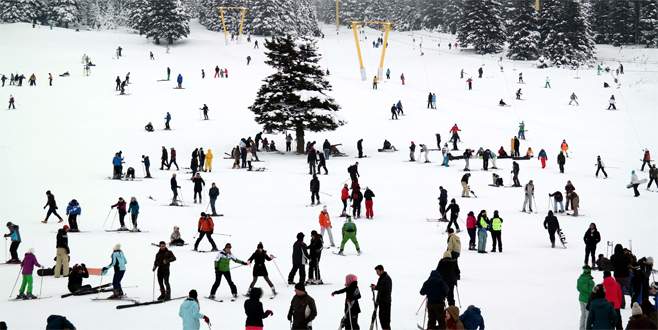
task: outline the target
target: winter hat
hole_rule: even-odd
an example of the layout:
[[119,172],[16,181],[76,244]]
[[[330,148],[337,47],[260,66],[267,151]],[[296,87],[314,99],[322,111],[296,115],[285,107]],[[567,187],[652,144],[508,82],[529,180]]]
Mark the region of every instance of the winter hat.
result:
[[296,291],[297,290],[302,291],[302,292],[306,292],[305,289],[305,287],[303,283],[299,282],[300,283],[296,283],[294,287]]
[[313,236],[319,235],[318,234],[316,230],[312,230],[311,233],[312,237]]
[[650,256],[646,258],[646,264],[653,265],[654,263],[653,257]]
[[7,222],[6,225],[8,227],[13,226],[13,223],[11,222]]
[[298,240],[302,240],[305,236],[302,232],[299,232],[296,237],[297,237]]
[[114,252],[115,251],[121,250],[121,246],[118,242],[113,248]]
[[257,249],[263,249],[263,245],[262,242],[259,242],[257,246]]
[[327,206],[325,205],[324,204],[322,210],[325,211],[327,211]]
[[450,316],[452,320],[459,320],[459,314],[460,312],[458,307],[453,305],[454,306],[449,306],[446,310]]
[[633,316],[638,315],[642,315],[643,313],[641,306],[636,302],[634,302],[632,306],[632,314]]
[[28,253],[33,254],[34,254],[34,248],[29,248],[28,251]]
[[165,241],[161,241],[160,240],[159,245],[166,245],[166,242]]
[[357,281],[357,276],[353,274],[347,274],[345,278],[345,286],[349,286],[352,283]]
[[445,251],[443,255],[443,258],[451,258],[452,256],[450,251]]
[[67,231],[69,230],[69,226],[68,225],[64,225],[63,228],[66,232]]
[[190,290],[188,296],[189,294],[189,297],[194,299],[196,300],[198,296],[198,295],[197,291],[193,289],[194,290]]

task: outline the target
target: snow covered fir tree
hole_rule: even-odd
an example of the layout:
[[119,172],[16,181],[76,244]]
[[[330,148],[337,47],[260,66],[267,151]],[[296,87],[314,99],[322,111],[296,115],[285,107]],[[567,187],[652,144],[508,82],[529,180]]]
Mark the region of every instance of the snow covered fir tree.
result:
[[533,0],[514,0],[513,6],[510,12],[510,23],[507,29],[509,47],[508,48],[507,57],[516,60],[534,60],[538,58],[539,49],[538,48],[539,38],[538,23]]
[[481,54],[497,53],[502,51],[505,41],[505,30],[501,13],[501,6],[499,2],[494,0],[464,0],[463,9],[463,14],[459,23],[457,34],[457,39],[462,47],[470,46],[474,47],[476,53]]
[[276,131],[280,132],[291,130],[295,132],[296,147],[297,153],[304,153],[305,149],[304,138],[304,132],[308,130],[314,132],[334,130],[345,123],[336,117],[336,113],[340,108],[333,99],[327,93],[331,91],[331,86],[325,78],[325,73],[318,64],[320,57],[317,53],[315,42],[307,39],[297,39],[290,35],[286,35],[279,37],[275,37],[265,42],[267,60],[265,62],[277,71],[267,77],[258,92],[255,101],[249,108],[255,115],[256,122],[262,125],[265,131]]
[[156,44],[160,44],[160,40],[166,40],[167,44],[172,44],[176,40],[189,36],[189,16],[182,4],[180,0],[149,0],[149,8],[144,18],[146,27],[146,36],[153,39]]
[[542,9],[540,15],[540,22],[541,46],[542,54],[552,63],[559,66],[576,67],[586,64],[591,63],[594,58],[594,42],[593,35],[588,18],[589,18],[589,5],[581,3],[575,0],[545,0],[542,5]]

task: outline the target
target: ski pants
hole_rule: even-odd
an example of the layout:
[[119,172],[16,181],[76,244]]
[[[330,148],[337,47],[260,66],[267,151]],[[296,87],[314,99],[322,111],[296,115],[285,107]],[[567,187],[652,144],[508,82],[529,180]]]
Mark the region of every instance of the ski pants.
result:
[[650,161],[646,160],[645,161],[644,159],[641,167],[641,171],[645,171],[644,170],[645,165],[649,165],[650,167]]
[[360,202],[354,201],[353,206],[352,204],[353,210],[353,217],[358,218],[360,218],[361,204]]
[[374,215],[373,210],[373,201],[371,200],[367,200],[365,201],[366,213],[366,218],[368,218],[372,219]]
[[311,175],[316,174],[316,171],[315,162],[310,162],[308,163],[309,167],[309,175]]
[[426,329],[445,329],[445,320],[444,313],[445,306],[443,302],[439,303],[429,304],[426,305],[427,311],[428,321]]
[[121,285],[122,278],[123,278],[125,274],[125,270],[121,271],[120,269],[119,271],[115,271],[112,282],[113,288],[113,289],[117,291],[121,294],[123,295],[123,291]]
[[194,247],[195,251],[197,249],[199,244],[205,235],[207,238],[211,245],[213,250],[217,250],[216,244],[212,238],[212,232],[199,232],[199,235],[195,243]]
[[328,169],[327,171],[326,164],[324,163],[319,163],[317,167],[317,172],[319,175],[321,171],[319,170],[324,169],[325,173],[326,176],[328,173]]
[[170,273],[170,269],[168,268],[158,267],[157,274],[157,278],[161,294],[170,293],[171,289],[169,281]]
[[411,150],[409,154],[410,160],[411,161],[413,161],[411,162],[415,161],[415,153],[412,151]]
[[636,197],[640,196],[640,194],[638,190],[639,184],[633,184],[632,187],[634,191],[634,196]]
[[475,249],[476,235],[476,228],[468,228],[467,231],[468,231],[469,239],[469,249]]
[[483,228],[479,228],[478,231],[478,252],[484,252],[486,251],[487,231],[487,230]]
[[586,321],[588,317],[589,312],[587,308],[587,303],[583,302],[579,302],[580,304],[580,315],[579,326],[579,330],[585,330],[586,328]]
[[599,171],[602,171],[606,178],[609,176],[607,174],[604,167],[598,166],[596,172],[595,176],[598,177]]
[[77,215],[71,214],[70,214],[68,218],[68,221],[70,228],[71,231],[78,231],[77,219]]
[[178,200],[178,189],[176,188],[172,188],[173,197],[172,198],[172,204],[175,204]]
[[199,201],[200,204],[202,202],[202,198],[201,191],[199,190],[194,190],[194,200],[196,203],[197,197],[198,195]]
[[470,190],[467,182],[463,181],[461,182],[462,188],[462,197],[470,197]]
[[658,180],[656,178],[652,177],[649,180],[649,182],[646,188],[649,189],[652,183],[655,182],[657,187],[658,185]]
[[343,251],[345,245],[348,240],[352,242],[355,246],[357,251],[360,251],[360,247],[355,233],[347,232],[346,231],[343,235],[342,241],[341,242],[340,251]]
[[358,314],[351,314],[346,313],[345,317],[342,320],[343,325],[345,330],[359,330],[360,328],[359,324],[358,323]]
[[380,302],[378,306],[378,311],[380,324],[382,330],[390,329],[390,324],[391,304],[390,302],[386,303],[384,303]]
[[615,104],[614,103],[610,103],[608,108],[607,108],[608,110],[612,109],[615,110],[617,109]]
[[557,230],[555,229],[548,229],[549,237],[552,247],[555,247],[555,235]]
[[45,220],[46,221],[48,220],[51,214],[53,214],[61,221],[63,220],[61,216],[57,213],[56,208],[51,208],[49,207],[47,211],[46,217]]
[[514,174],[513,177],[513,186],[521,187],[519,186],[521,186],[520,182],[518,178],[518,174]]
[[564,164],[562,163],[557,164],[559,165],[560,173],[564,173]]
[[450,221],[449,220],[448,225],[446,229],[446,230],[452,227],[450,226],[454,223],[456,230],[459,230],[459,226],[457,220],[458,216],[456,214],[454,215],[451,214]]
[[134,228],[137,228],[137,222],[138,214],[136,213],[131,213],[131,218],[132,224]]
[[440,209],[441,219],[446,219],[446,203],[440,203]]
[[306,272],[305,265],[303,264],[297,264],[293,263],[293,266],[288,276],[288,282],[290,283],[294,282],[294,278],[296,273],[299,272],[299,282],[297,283],[305,283],[306,277]]
[[543,170],[546,166],[546,158],[542,158],[544,157],[540,158],[540,160],[542,168]]
[[466,171],[469,170],[470,161],[469,158],[464,158],[465,162],[465,166],[464,170]]
[[237,294],[237,288],[233,282],[231,278],[231,274],[230,271],[222,272],[224,271],[215,270],[215,281],[212,286],[210,294],[214,296],[216,292],[220,284],[221,284],[222,276],[225,277],[228,284],[230,288],[232,294],[235,295]]
[[[62,274],[68,276],[69,272],[69,257],[66,248],[56,248],[56,263],[54,273],[54,277],[57,278],[61,277]],[[63,267],[63,272],[61,271]]]
[[24,294],[25,292],[29,295],[33,294],[32,293],[33,287],[33,275],[29,274],[30,275],[23,274],[22,277],[22,282],[19,290],[19,294]]
[[[265,275],[266,276],[262,276],[268,284],[273,291],[274,289],[274,285],[269,278],[269,276]],[[253,276],[252,282],[250,283],[249,290],[251,290],[254,286],[259,276]]]
[[564,212],[564,206],[563,201],[554,201],[554,212],[557,213],[558,211],[558,203],[560,207],[560,212]]
[[311,197],[312,205],[315,204],[316,199],[317,201],[318,205],[320,203],[320,199],[319,194],[317,191],[311,191]]
[[168,164],[167,167],[168,165],[167,169],[169,170],[170,169],[172,164],[175,165],[177,170],[179,170],[179,167],[177,163],[176,159],[172,159]]
[[342,203],[343,203],[343,207],[342,212],[343,214],[346,213],[347,203],[347,199],[341,199]]
[[122,228],[125,227],[125,221],[124,221],[126,214],[125,212],[119,212],[119,217],[120,225]]
[[212,215],[218,214],[216,212],[216,209],[215,204],[217,199],[216,197],[214,198],[211,197],[210,200],[210,205],[212,213]]
[[493,230],[491,231],[492,241],[492,251],[493,253],[496,249],[496,246],[498,246],[498,252],[502,252],[502,231],[497,231]]
[[596,246],[595,244],[593,245],[586,245],[585,250],[585,258],[584,262],[586,266],[588,263],[588,258],[591,253],[592,267],[595,267],[596,265],[595,261],[596,255]]
[[17,251],[18,248],[21,243],[20,241],[12,241],[9,248],[12,261],[13,260],[19,260],[18,256]]
[[309,271],[308,278],[311,279],[319,280],[321,279],[319,267],[320,257],[319,255],[317,258],[311,258],[309,262],[309,266],[308,273]]
[[163,170],[165,166],[168,166],[168,162],[167,159],[163,159],[165,158],[161,159],[161,166],[160,170]]
[[529,207],[529,211],[532,212],[532,200],[533,196],[528,194],[525,194],[525,197],[523,205],[523,209],[525,212],[526,208],[526,205],[530,206]]
[[327,231],[329,238],[330,244],[331,246],[335,246],[335,245],[332,233],[331,227],[321,227],[321,231],[320,234],[323,238],[324,236],[325,231]]

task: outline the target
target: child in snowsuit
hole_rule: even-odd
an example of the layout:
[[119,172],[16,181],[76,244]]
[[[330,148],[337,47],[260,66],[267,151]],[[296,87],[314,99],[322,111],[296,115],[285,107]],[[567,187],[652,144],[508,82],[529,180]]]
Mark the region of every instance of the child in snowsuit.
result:
[[21,264],[22,270],[22,282],[19,290],[19,294],[15,299],[36,299],[37,297],[32,294],[33,282],[33,275],[34,266],[42,267],[37,260],[33,253],[33,249],[29,249],[25,255],[23,260]]

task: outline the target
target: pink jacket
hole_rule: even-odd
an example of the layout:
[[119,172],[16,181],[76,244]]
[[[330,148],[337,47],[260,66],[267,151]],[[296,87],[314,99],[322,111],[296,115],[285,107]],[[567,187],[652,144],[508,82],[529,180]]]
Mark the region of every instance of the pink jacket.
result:
[[472,216],[468,215],[466,221],[466,225],[467,229],[471,229],[476,228],[476,220],[475,216]]
[[26,253],[22,262],[21,261],[22,270],[22,274],[25,275],[32,275],[33,271],[35,265],[39,267],[42,267],[38,262],[34,254],[27,252],[29,253]]

